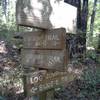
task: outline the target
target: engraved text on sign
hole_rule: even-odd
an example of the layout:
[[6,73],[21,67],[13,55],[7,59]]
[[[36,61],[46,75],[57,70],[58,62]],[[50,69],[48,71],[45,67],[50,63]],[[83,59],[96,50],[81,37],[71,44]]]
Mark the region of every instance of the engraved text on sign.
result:
[[28,66],[29,67],[30,66],[38,68],[43,68],[50,69],[61,70],[62,69],[63,70],[65,66],[66,63],[65,60],[66,62],[65,58],[66,60],[65,51],[63,50],[34,50],[24,49],[22,52],[22,63],[24,66]]
[[27,82],[28,86],[27,84],[28,95],[32,95],[37,94],[44,91],[49,90],[49,89],[58,87],[58,86],[66,84],[66,82],[72,81],[75,77],[76,76],[72,73],[68,73],[67,71],[63,72],[59,72],[55,71],[57,72],[52,73],[54,72],[47,72],[49,73],[45,72],[44,72],[36,74],[31,75],[27,77]]
[[61,49],[65,48],[65,36],[66,32],[64,28],[58,28],[60,29],[56,29],[45,31],[41,31],[33,32],[25,33],[24,36],[24,43],[23,41],[24,45],[24,48],[41,49],[54,49],[52,50],[57,49]]

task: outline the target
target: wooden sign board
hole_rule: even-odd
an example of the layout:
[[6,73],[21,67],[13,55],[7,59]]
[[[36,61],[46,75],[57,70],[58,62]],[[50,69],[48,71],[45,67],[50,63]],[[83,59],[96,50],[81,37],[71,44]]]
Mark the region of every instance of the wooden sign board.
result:
[[29,68],[29,67],[42,68],[47,69],[60,70],[64,70],[67,64],[66,55],[66,50],[38,50],[24,49],[22,52],[22,62],[23,66],[27,67],[26,66]]
[[67,83],[65,82],[69,82],[72,81],[75,77],[76,76],[72,73],[68,73],[67,71],[65,72],[53,72],[55,73],[51,72],[49,72],[42,74],[44,73],[36,75],[27,76],[27,86],[28,96],[29,96],[33,95],[38,94],[44,91],[55,88],[58,86],[64,85]]
[[[76,24],[77,12],[77,8],[66,3],[64,3],[64,0],[17,0],[16,7],[16,23],[19,25],[35,27],[40,28],[46,29],[59,28],[63,27],[66,28],[66,31],[69,32],[75,33],[76,31]],[[71,12],[73,13],[70,13]]]
[[55,50],[60,49],[64,49],[65,47],[66,42],[65,38],[66,36],[66,32],[64,28],[60,28],[58,29],[54,29],[43,31],[29,32],[24,34],[23,39],[24,37],[23,45],[24,43],[24,48],[39,49],[39,50],[42,49],[47,49],[45,50],[50,49],[54,49],[52,50],[57,49]]

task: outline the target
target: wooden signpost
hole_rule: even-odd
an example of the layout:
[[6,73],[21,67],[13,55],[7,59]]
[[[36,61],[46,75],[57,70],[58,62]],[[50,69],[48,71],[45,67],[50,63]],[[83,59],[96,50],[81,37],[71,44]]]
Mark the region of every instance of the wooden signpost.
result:
[[[65,36],[66,38],[66,32],[64,28],[59,28],[57,29],[45,30],[33,32],[29,32],[23,33],[23,47],[21,55],[22,60],[21,61],[24,68],[24,69],[28,70],[25,73],[26,78],[25,87],[28,87],[24,90],[27,92],[27,96],[37,95],[38,93],[40,100],[44,100],[45,97],[46,99],[46,94],[48,98],[51,97],[51,100],[53,96],[49,96],[51,95],[47,94],[47,91],[51,90],[58,86],[62,85],[69,80],[67,76],[68,73],[66,72],[64,72],[68,63],[68,53],[66,49],[66,41]],[[46,70],[44,71],[39,70],[38,72],[35,70],[32,75],[27,75],[30,73],[32,73],[32,68],[37,69],[42,69]],[[56,72],[57,71],[59,72]]]
[[[66,49],[66,41],[65,36],[66,38],[66,32],[64,28],[59,28],[57,29],[45,30],[33,32],[29,32],[23,33],[23,47],[21,55],[22,60],[21,61],[24,68],[25,69],[26,69],[28,73],[26,73],[26,83],[25,87],[26,87],[27,96],[37,95],[38,93],[40,100],[44,100],[45,97],[46,99],[46,95],[49,99],[49,96],[51,97],[51,100],[53,96],[48,95],[50,94],[47,94],[47,91],[51,90],[58,86],[62,85],[69,80],[67,76],[67,72],[65,72],[68,61],[68,53]],[[32,68],[39,69],[44,69],[46,71],[41,72],[41,70],[37,73],[36,72],[38,71],[32,72],[35,74],[29,75],[28,74]],[[43,98],[41,98],[42,96]],[[59,72],[56,72],[57,71]]]
[[[68,10],[65,3],[61,1],[60,0],[60,4],[58,7],[58,2],[56,2],[52,0],[17,0],[16,7],[16,21],[17,25],[20,25],[33,27],[43,29],[40,31],[29,32],[23,33],[23,48],[21,52],[21,62],[23,66],[23,69],[25,69],[28,71],[24,71],[24,75],[25,73],[23,80],[25,81],[24,83],[25,91],[27,95],[27,96],[31,96],[35,95],[39,96],[39,100],[53,100],[53,92],[52,92],[55,87],[62,85],[67,82],[72,80],[74,77],[74,75],[70,73],[70,77],[71,77],[69,80],[69,75],[66,69],[66,67],[68,63],[68,52],[66,49],[66,32],[65,28],[60,28],[62,27],[66,27],[66,29],[70,30],[69,23],[67,25],[64,23],[66,19],[66,16],[68,16],[67,12],[65,17],[65,14],[63,16],[62,12],[62,8],[64,10],[63,12],[66,12],[66,10]],[[60,13],[55,13],[57,9],[56,10],[57,6]],[[52,95],[49,95],[47,92],[50,90],[52,93]],[[73,17],[71,20],[73,26]],[[34,68],[34,73],[33,70],[30,69]],[[66,23],[68,22],[70,21],[66,21]],[[50,98],[50,99],[46,99],[48,98]],[[55,28],[57,29],[52,29]]]

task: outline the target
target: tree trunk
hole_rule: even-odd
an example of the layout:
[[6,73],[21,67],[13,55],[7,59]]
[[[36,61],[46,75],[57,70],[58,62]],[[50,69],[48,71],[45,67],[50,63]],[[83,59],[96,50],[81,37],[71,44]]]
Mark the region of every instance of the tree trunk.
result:
[[94,0],[93,11],[92,12],[90,25],[90,33],[89,37],[90,39],[89,38],[90,43],[92,43],[93,37],[94,24],[94,23],[96,12],[97,0]]
[[80,30],[81,30],[81,0],[78,1],[77,10],[77,29]]
[[86,51],[86,35],[87,29],[87,25],[88,11],[88,0],[83,0],[83,2],[81,14],[81,28],[82,36],[84,37],[82,37],[84,41],[84,45],[83,43],[84,47],[84,55]]
[[86,36],[87,27],[87,23],[88,11],[88,0],[83,0],[82,13],[81,17],[82,19],[81,20],[82,24],[82,28],[81,29],[84,34],[85,38]]

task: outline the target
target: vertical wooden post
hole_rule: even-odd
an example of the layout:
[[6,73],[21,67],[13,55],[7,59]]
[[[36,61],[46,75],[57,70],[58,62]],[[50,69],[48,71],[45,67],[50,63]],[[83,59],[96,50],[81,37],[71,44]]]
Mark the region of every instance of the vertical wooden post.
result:
[[46,96],[46,100],[54,100],[54,89],[53,89],[49,91],[48,91]]
[[26,87],[27,83],[27,79],[26,75],[23,75],[23,84],[24,92],[24,96],[27,97],[27,85]]
[[47,100],[46,97],[46,92],[41,92],[43,93],[39,94],[39,100]]

